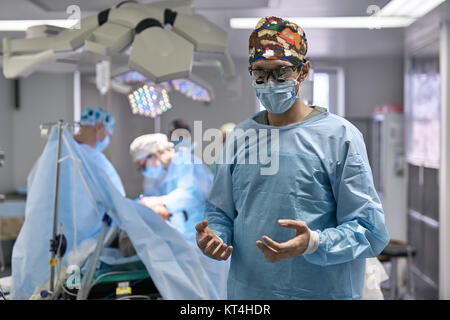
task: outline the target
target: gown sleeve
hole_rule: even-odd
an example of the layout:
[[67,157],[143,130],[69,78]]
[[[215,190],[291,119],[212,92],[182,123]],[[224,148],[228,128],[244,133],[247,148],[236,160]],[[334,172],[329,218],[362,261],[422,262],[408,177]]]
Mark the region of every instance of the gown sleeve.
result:
[[336,216],[337,226],[333,228],[327,228],[323,230],[313,230],[319,233],[319,245],[316,251],[304,255],[305,259],[311,263],[323,266],[344,263],[355,259],[375,257],[380,254],[390,240],[386,226],[382,206],[374,185],[373,179],[362,134],[355,128],[349,128],[348,138],[344,139],[340,149],[342,153],[331,171],[330,178],[332,189],[336,202]]

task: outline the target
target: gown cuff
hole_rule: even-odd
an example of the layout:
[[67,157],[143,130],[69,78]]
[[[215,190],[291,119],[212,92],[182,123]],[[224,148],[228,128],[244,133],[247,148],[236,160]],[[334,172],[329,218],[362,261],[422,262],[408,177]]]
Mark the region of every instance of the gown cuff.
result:
[[305,250],[304,254],[310,254],[316,251],[319,245],[319,234],[315,231],[311,231],[310,237],[307,249]]

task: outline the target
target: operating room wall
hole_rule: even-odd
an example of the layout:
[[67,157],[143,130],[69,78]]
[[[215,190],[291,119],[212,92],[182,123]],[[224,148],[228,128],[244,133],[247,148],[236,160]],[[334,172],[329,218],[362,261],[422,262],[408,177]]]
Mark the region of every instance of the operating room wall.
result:
[[373,57],[338,59],[311,59],[313,68],[322,66],[343,67],[345,75],[345,115],[354,118],[368,118],[372,117],[374,108],[378,105],[391,102],[397,103],[403,105],[403,56],[375,56]]
[[12,191],[13,179],[13,173],[14,161],[12,161],[12,152],[13,148],[11,131],[12,129],[12,123],[11,123],[13,111],[12,89],[13,87],[12,81],[5,79],[2,73],[0,76],[0,98],[0,151],[5,152],[5,162],[3,167],[0,167],[0,193],[8,193]]
[[68,121],[73,121],[73,79],[72,74],[34,73],[28,77],[20,80],[20,106],[18,110],[13,110],[11,120],[12,125],[9,131],[12,137],[12,143],[13,147],[11,160],[14,161],[12,187],[15,189],[26,185],[27,176],[33,165],[43,150],[47,140],[40,136],[39,128],[41,123],[56,122],[60,119]]

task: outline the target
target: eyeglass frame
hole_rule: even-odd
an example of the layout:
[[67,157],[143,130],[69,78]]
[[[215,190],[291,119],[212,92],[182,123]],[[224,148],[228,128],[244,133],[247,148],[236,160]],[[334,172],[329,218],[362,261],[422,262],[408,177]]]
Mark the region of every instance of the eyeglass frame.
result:
[[[281,77],[275,77],[275,71],[279,71],[283,68],[291,68],[294,73],[296,69],[300,68],[305,64],[303,63],[302,63],[298,65],[285,66],[281,66],[276,69],[254,69],[249,66],[248,69],[251,76],[253,77],[252,74],[253,71],[264,71],[266,74],[266,79],[263,79],[263,82],[259,82],[257,81],[263,78],[261,77],[257,79],[252,79],[254,80],[259,84],[266,83],[269,78],[272,75],[274,79],[278,82],[283,82],[287,80]],[[305,58],[305,62],[307,61]]]

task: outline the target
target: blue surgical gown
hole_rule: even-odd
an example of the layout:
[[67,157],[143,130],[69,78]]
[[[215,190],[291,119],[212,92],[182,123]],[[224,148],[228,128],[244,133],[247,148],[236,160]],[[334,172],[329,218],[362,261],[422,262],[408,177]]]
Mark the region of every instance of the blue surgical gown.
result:
[[144,181],[144,196],[165,196],[164,203],[168,210],[173,215],[170,220],[173,226],[185,235],[187,240],[195,243],[195,225],[203,219],[204,214],[205,202],[212,186],[213,176],[210,170],[187,148],[179,148],[163,175],[156,179],[150,179],[146,178]]
[[111,163],[106,157],[103,153],[83,143],[79,143],[80,146],[95,162],[108,176],[112,183],[121,194],[125,197],[125,190],[119,175],[114,167]]
[[[229,160],[217,165],[213,186],[206,204],[205,216],[211,229],[225,242],[234,247],[228,281],[228,299],[360,299],[362,294],[366,258],[377,256],[385,247],[389,240],[381,204],[375,189],[362,134],[348,121],[338,116],[326,112],[297,124],[280,127],[259,124],[252,118],[240,124],[235,130],[256,133],[260,144],[261,137],[267,136],[267,154],[278,159],[278,171],[271,175],[262,175],[260,169],[269,167],[270,163],[260,161],[251,163],[237,160],[242,154],[249,156],[256,150],[250,139],[235,139],[227,138],[225,153]],[[294,236],[294,230],[280,227],[276,222],[280,219],[291,219],[306,222],[309,228],[319,233],[319,246],[315,252],[298,256],[275,263],[268,262],[255,243],[265,235],[278,242],[285,242]],[[278,148],[270,146],[277,146],[272,130],[279,130]]]

